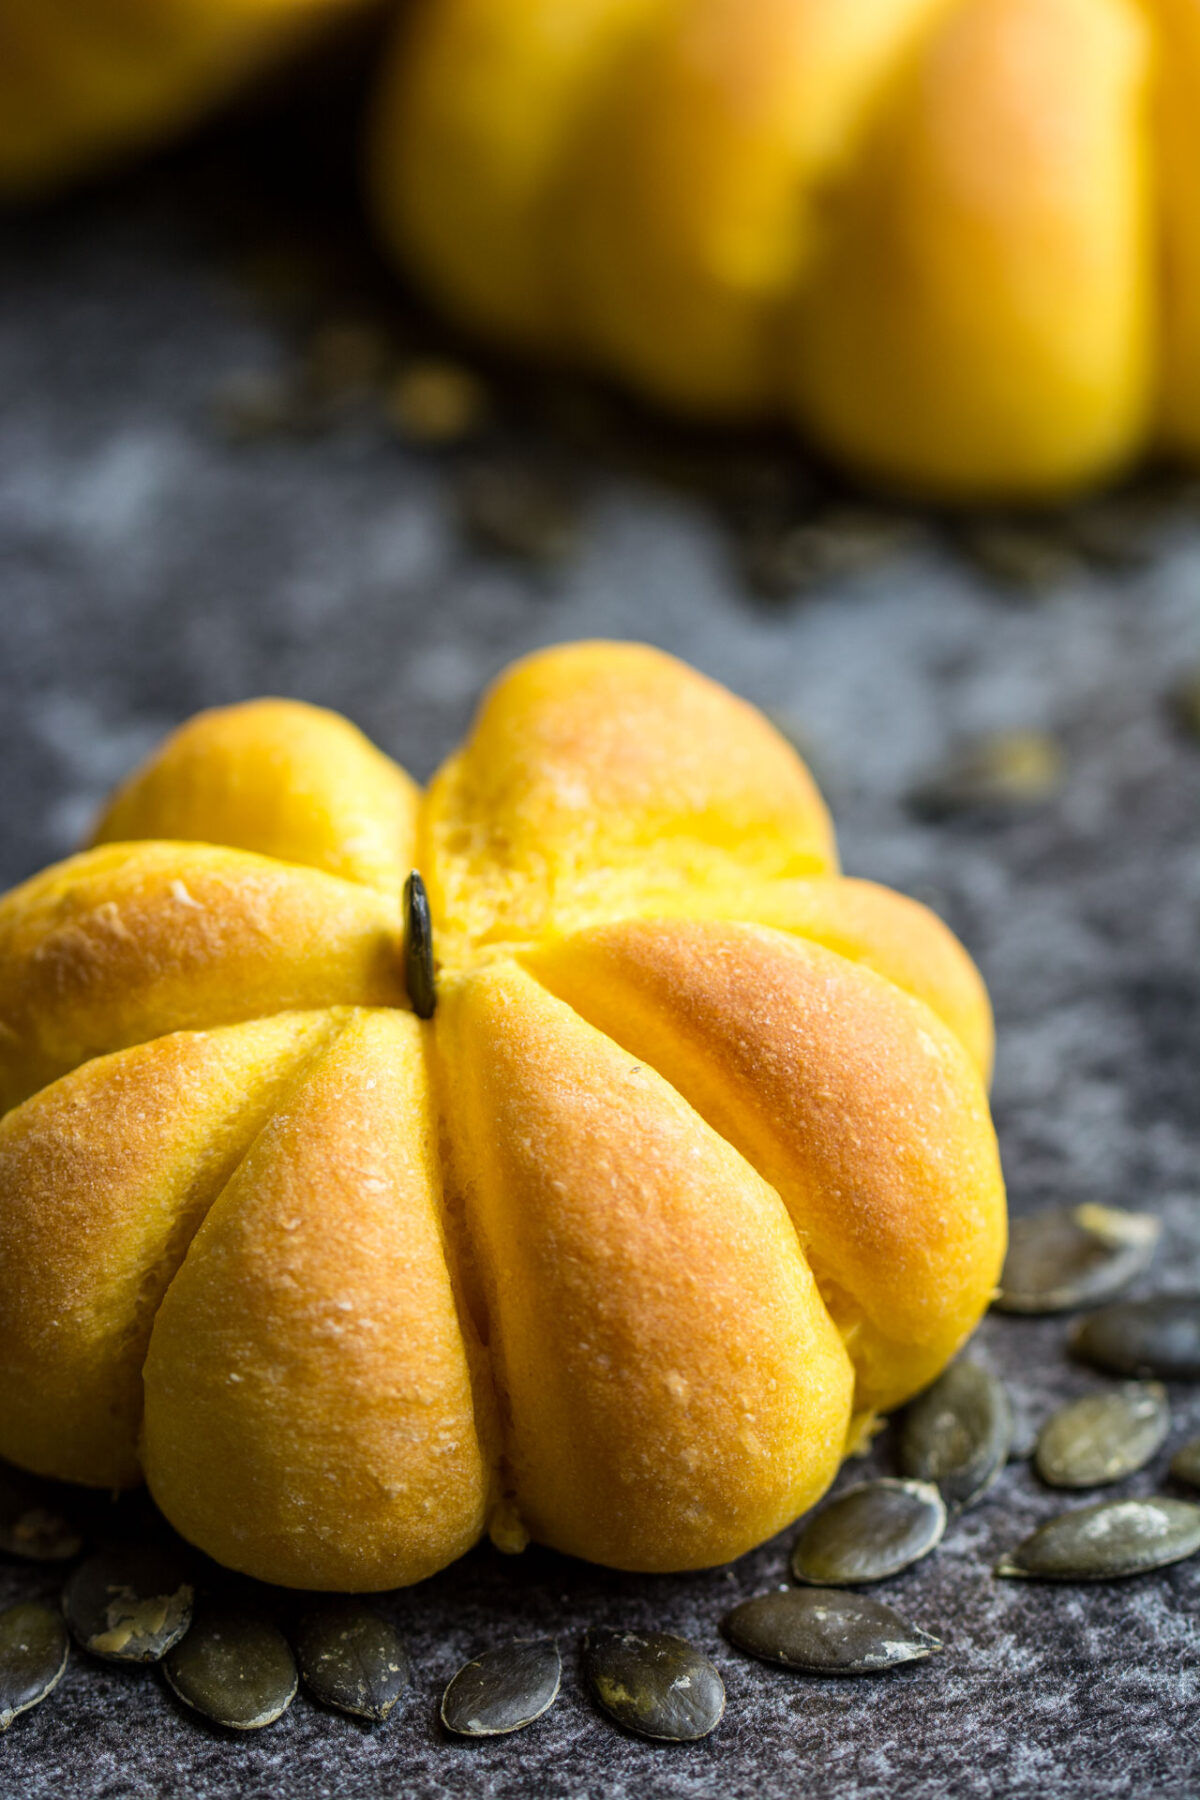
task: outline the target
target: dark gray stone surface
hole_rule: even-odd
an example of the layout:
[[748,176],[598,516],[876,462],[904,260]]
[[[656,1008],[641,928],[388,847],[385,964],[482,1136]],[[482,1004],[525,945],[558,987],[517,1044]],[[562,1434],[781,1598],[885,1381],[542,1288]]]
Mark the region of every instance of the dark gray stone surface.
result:
[[[645,638],[675,651],[801,727],[837,812],[847,867],[925,897],[959,929],[991,981],[1001,1032],[995,1103],[1014,1207],[1082,1198],[1155,1209],[1167,1228],[1152,1286],[1188,1287],[1200,1269],[1200,748],[1174,731],[1162,694],[1200,655],[1200,529],[1168,532],[1151,566],[1122,578],[1082,574],[1031,605],[988,588],[929,530],[897,562],[769,610],[742,592],[723,526],[688,495],[604,468],[584,472],[584,529],[578,556],[551,574],[486,557],[463,542],[446,461],[403,449],[362,418],[310,439],[231,445],[211,426],[213,395],[232,374],[279,363],[284,339],[235,277],[183,161],[0,235],[0,886],[72,848],[106,788],[174,722],[200,705],[272,690],[342,707],[421,777],[455,743],[482,682],[517,652],[590,633]],[[1026,1795],[1055,1800],[1194,1794],[1200,1781],[1199,1565],[1106,1589],[997,1583],[988,1572],[998,1553],[1063,1504],[1017,1463],[929,1560],[876,1591],[947,1642],[946,1654],[880,1679],[837,1681],[790,1675],[750,1663],[723,1645],[716,1623],[733,1602],[786,1579],[786,1536],[727,1570],[654,1580],[605,1573],[533,1549],[514,1561],[485,1548],[425,1586],[380,1601],[405,1630],[417,1672],[411,1696],[386,1725],[371,1730],[299,1699],[281,1724],[245,1741],[186,1717],[156,1676],[89,1663],[77,1652],[57,1695],[0,1739],[0,1793],[6,1797],[245,1796],[556,1796],[680,1800]],[[689,1636],[718,1662],[730,1694],[724,1724],[700,1747],[656,1747],[622,1736],[593,1709],[578,1675],[578,1640],[590,1623],[666,1628]],[[903,796],[963,736],[1026,724],[1058,733],[1069,757],[1063,794],[1042,811],[991,821],[914,822]],[[567,1670],[554,1712],[516,1740],[451,1744],[434,1722],[441,1685],[468,1656],[508,1636],[557,1635]],[[990,1318],[979,1338],[1033,1421],[1101,1380],[1063,1359],[1066,1322]],[[1120,1492],[1162,1488],[1170,1450],[1200,1429],[1200,1396],[1174,1389],[1169,1448]],[[2,1565],[0,1598],[56,1592],[54,1572]],[[842,1480],[889,1467],[887,1435]]]

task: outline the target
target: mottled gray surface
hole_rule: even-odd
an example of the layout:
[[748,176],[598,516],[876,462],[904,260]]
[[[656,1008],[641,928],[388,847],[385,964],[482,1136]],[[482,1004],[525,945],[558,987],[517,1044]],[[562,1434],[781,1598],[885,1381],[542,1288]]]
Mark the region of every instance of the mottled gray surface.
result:
[[[699,503],[612,473],[589,477],[581,553],[552,576],[486,558],[463,545],[444,463],[402,450],[362,422],[308,441],[229,446],[210,426],[213,392],[235,371],[273,364],[280,343],[215,250],[172,172],[0,236],[0,885],[72,847],[105,789],[173,722],[199,705],[275,690],[342,707],[422,777],[455,742],[482,682],[518,651],[580,634],[631,635],[666,646],[801,726],[837,810],[847,867],[926,897],[957,926],[990,978],[1001,1027],[996,1107],[1014,1206],[1077,1198],[1154,1208],[1168,1227],[1155,1279],[1176,1289],[1195,1280],[1200,1252],[1200,749],[1174,734],[1161,697],[1181,668],[1200,660],[1200,531],[1174,533],[1150,569],[1128,579],[1086,577],[1031,607],[984,588],[930,533],[900,564],[770,611],[740,593],[723,528]],[[875,1681],[794,1677],[748,1663],[722,1645],[716,1621],[732,1603],[785,1578],[786,1537],[725,1571],[653,1580],[606,1574],[534,1550],[513,1561],[484,1549],[428,1585],[381,1602],[406,1630],[418,1674],[408,1706],[377,1730],[323,1713],[302,1696],[282,1723],[247,1742],[205,1728],[183,1713],[156,1678],[74,1660],[56,1697],[0,1740],[3,1796],[403,1796],[836,1797],[1035,1795],[1046,1800],[1194,1794],[1200,1773],[1196,1565],[1105,1590],[996,1583],[988,1567],[1001,1550],[1063,1503],[1013,1464],[985,1503],[951,1529],[935,1557],[879,1590],[917,1623],[947,1637],[946,1655]],[[577,1671],[578,1634],[594,1622],[665,1627],[691,1636],[720,1663],[730,1695],[722,1728],[701,1747],[655,1748],[621,1736],[586,1700]],[[1066,790],[1046,811],[1004,821],[919,825],[903,808],[903,792],[963,736],[1016,724],[1053,729],[1070,757]],[[555,1711],[521,1738],[465,1747],[442,1740],[434,1720],[440,1686],[464,1658],[507,1635],[558,1634],[569,1670]],[[981,1340],[1033,1420],[1101,1379],[1063,1361],[1064,1323],[989,1319]],[[1121,1491],[1147,1492],[1164,1482],[1170,1449],[1200,1428],[1200,1399],[1178,1389],[1169,1449]],[[1,1566],[0,1596],[55,1591],[55,1578]]]

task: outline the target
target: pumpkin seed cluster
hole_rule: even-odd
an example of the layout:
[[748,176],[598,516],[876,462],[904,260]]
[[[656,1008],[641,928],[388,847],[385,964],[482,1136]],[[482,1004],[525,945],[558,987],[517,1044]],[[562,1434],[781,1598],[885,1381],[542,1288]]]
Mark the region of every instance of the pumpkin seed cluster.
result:
[[[1157,1220],[1087,1204],[1017,1220],[994,1308],[1012,1314],[1055,1314],[1093,1308],[1068,1334],[1072,1356],[1115,1381],[1064,1406],[1023,1447],[1006,1387],[988,1367],[963,1357],[903,1411],[893,1431],[898,1474],[844,1487],[803,1522],[791,1552],[792,1583],[736,1604],[719,1625],[733,1649],[778,1668],[818,1676],[879,1675],[944,1651],[942,1639],[861,1587],[888,1580],[933,1552],[962,1513],[986,1497],[1008,1462],[1031,1453],[1035,1472],[1049,1489],[1098,1490],[1149,1466],[1171,1432],[1167,1382],[1200,1381],[1200,1293],[1119,1302],[1114,1296],[1150,1265],[1158,1238]],[[414,1683],[409,1657],[395,1626],[357,1597],[326,1598],[295,1615],[286,1632],[261,1602],[203,1590],[179,1549],[123,1544],[81,1557],[84,1536],[51,1487],[15,1470],[0,1470],[0,1551],[34,1564],[73,1563],[58,1611],[37,1600],[20,1601],[0,1613],[0,1732],[51,1695],[68,1666],[70,1639],[91,1657],[127,1665],[161,1664],[166,1684],[185,1707],[231,1732],[254,1731],[280,1719],[303,1684],[319,1704],[378,1725],[393,1715]],[[624,1731],[652,1741],[686,1743],[706,1737],[721,1721],[727,1699],[720,1670],[700,1648],[674,1633],[606,1627],[589,1630],[580,1649],[583,1681],[600,1711]],[[1144,1574],[1200,1553],[1200,1503],[1168,1494],[1104,1499],[1054,1515],[1000,1557],[995,1576],[1061,1582],[1097,1582]],[[565,1670],[559,1643],[542,1636],[484,1645],[444,1685],[437,1716],[447,1741],[510,1735],[545,1717],[560,1695]],[[1169,1466],[1174,1482],[1200,1489],[1199,1437],[1176,1449]]]
[[[242,261],[237,272],[253,303],[276,318],[287,354],[283,362],[248,367],[221,381],[209,404],[214,433],[250,456],[277,442],[332,435],[355,423],[437,458],[451,475],[460,534],[473,548],[539,569],[578,560],[588,537],[581,476],[598,463],[701,498],[726,526],[732,557],[748,596],[772,607],[796,603],[831,586],[851,584],[933,540],[997,593],[1031,605],[1093,574],[1140,572],[1195,518],[1200,496],[1194,476],[1158,467],[1094,499],[1029,510],[938,515],[895,504],[869,502],[828,464],[766,438],[732,443],[720,434],[703,443],[665,417],[653,416],[610,385],[557,368],[547,375],[522,366],[518,375],[484,359],[461,360],[462,345],[421,312],[362,305],[367,273],[344,243],[325,243],[304,255],[288,240]],[[1042,796],[1034,762],[983,766],[983,792],[955,778],[938,811],[1027,804]],[[1200,687],[1194,671],[1180,683],[1170,703],[1182,727],[1196,734]]]

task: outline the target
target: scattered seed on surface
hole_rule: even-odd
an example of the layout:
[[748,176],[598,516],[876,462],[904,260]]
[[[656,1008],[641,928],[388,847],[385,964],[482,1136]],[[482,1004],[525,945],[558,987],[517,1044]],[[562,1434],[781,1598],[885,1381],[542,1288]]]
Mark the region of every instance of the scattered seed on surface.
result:
[[1066,514],[1063,523],[1066,534],[1080,554],[1088,561],[1101,567],[1122,570],[1138,568],[1151,560],[1164,528],[1170,521],[1171,503],[1165,495],[1138,490],[1133,493],[1103,496],[1096,501],[1084,503]]
[[38,1602],[22,1602],[0,1611],[0,1731],[6,1730],[17,1716],[45,1700],[58,1684],[66,1667],[69,1651],[68,1633],[61,1616],[48,1606]]
[[380,327],[366,320],[344,319],[328,321],[315,331],[306,346],[301,374],[301,385],[315,411],[333,413],[346,409],[366,398],[382,380],[388,365],[391,349],[387,335]]
[[1044,1425],[1038,1439],[1035,1459],[1039,1476],[1050,1485],[1063,1488],[1088,1488],[1120,1480],[1147,1465],[1165,1441],[1170,1423],[1165,1389],[1159,1383],[1127,1383],[1117,1389],[1087,1396],[1061,1409]]
[[911,520],[868,508],[832,508],[810,520],[754,524],[741,541],[741,563],[748,585],[765,599],[781,599],[829,582],[867,571],[904,552],[911,544],[915,529]]
[[1111,1500],[1063,1514],[1040,1527],[995,1566],[998,1576],[1070,1581],[1104,1580],[1143,1573],[1183,1560],[1200,1550],[1200,1504],[1157,1497],[1146,1499]]
[[460,511],[466,531],[482,548],[534,562],[551,564],[565,560],[575,549],[579,534],[578,503],[561,479],[528,464],[513,460],[481,463],[465,472],[459,491]]
[[1161,1232],[1160,1222],[1153,1216],[1088,1203],[1074,1207],[1050,1209],[1013,1222],[999,1292],[992,1304],[997,1310],[1025,1314],[1049,1314],[1095,1305],[1112,1297],[1150,1266]]
[[297,394],[293,375],[276,369],[238,373],[220,386],[213,400],[213,420],[221,435],[233,443],[250,444],[305,428],[307,415]]
[[439,1713],[446,1728],[457,1735],[478,1737],[508,1734],[529,1725],[549,1710],[560,1690],[562,1667],[558,1647],[552,1640],[516,1641],[492,1648],[466,1663],[446,1686]]
[[1170,1464],[1170,1473],[1177,1479],[1190,1485],[1200,1487],[1200,1438],[1195,1438],[1182,1446],[1175,1452]]
[[82,1547],[82,1537],[73,1522],[63,1515],[36,1481],[13,1469],[0,1469],[0,1551],[34,1561],[66,1561],[77,1555]]
[[411,362],[388,384],[384,401],[387,417],[399,434],[414,443],[437,446],[456,444],[477,435],[487,420],[489,405],[487,389],[470,370],[453,363],[431,359]]
[[97,1553],[74,1570],[64,1590],[63,1605],[68,1625],[77,1642],[92,1654],[108,1660],[141,1663],[159,1661],[183,1636],[191,1623],[194,1591],[178,1561],[165,1551],[152,1547],[135,1547]]
[[961,1511],[980,1499],[996,1479],[1008,1459],[1013,1435],[1013,1415],[1005,1387],[998,1377],[980,1365],[967,1360],[956,1362],[905,1410],[900,1428],[899,1461],[904,1476],[936,1485],[948,1507]]
[[809,1588],[783,1590],[756,1597],[737,1606],[722,1622],[722,1631],[736,1647],[765,1661],[804,1672],[845,1675],[875,1673],[927,1656],[943,1648],[939,1639],[907,1623],[895,1610],[870,1596]]
[[198,1617],[185,1637],[165,1656],[163,1667],[170,1687],[183,1702],[216,1723],[237,1730],[254,1730],[273,1723],[288,1709],[298,1687],[296,1663],[284,1637],[265,1616],[235,1608],[216,1608]]
[[837,1586],[878,1581],[895,1574],[928,1554],[941,1540],[948,1516],[945,1503],[936,1485],[921,1481],[878,1478],[848,1488],[821,1508],[804,1527],[792,1553],[791,1568],[796,1580],[810,1585]]
[[319,1607],[303,1617],[294,1642],[302,1680],[317,1700],[340,1711],[379,1722],[387,1719],[410,1682],[412,1669],[402,1640],[393,1626],[362,1601],[342,1598]]
[[616,1630],[590,1630],[585,1641],[585,1668],[598,1702],[621,1726],[642,1736],[665,1741],[693,1741],[709,1734],[720,1721],[725,1703],[725,1687],[715,1666],[685,1639],[666,1632],[635,1633]]
[[1104,1371],[1125,1376],[1152,1377],[1165,1380],[1194,1381],[1200,1379],[1200,1294],[1160,1295],[1138,1301],[1117,1303],[1093,1314],[1076,1325],[1070,1336],[1070,1349],[1080,1359]]
[[1033,523],[991,517],[961,526],[958,536],[961,548],[980,573],[1010,588],[1038,595],[1079,575],[1081,563],[1068,534],[1053,522]]
[[1062,752],[1056,741],[1043,731],[1017,730],[985,738],[964,747],[910,793],[910,807],[918,816],[933,821],[968,812],[1009,812],[1042,804],[1052,798],[1062,786],[1064,767]]

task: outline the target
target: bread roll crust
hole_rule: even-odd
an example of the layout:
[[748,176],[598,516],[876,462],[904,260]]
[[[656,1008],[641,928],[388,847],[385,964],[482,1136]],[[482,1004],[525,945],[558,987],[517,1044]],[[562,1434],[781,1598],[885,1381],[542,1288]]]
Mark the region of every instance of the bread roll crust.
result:
[[[201,716],[124,787],[99,830],[122,832],[0,899],[0,1375],[0,1453],[43,1472],[108,1486],[147,1477],[158,1504],[183,1533],[225,1563],[281,1585],[373,1590],[418,1580],[462,1553],[486,1528],[507,1549],[529,1537],[617,1568],[659,1570],[721,1563],[773,1533],[817,1499],[867,1414],[896,1404],[939,1371],[987,1305],[1004,1249],[1003,1191],[984,1087],[992,1049],[988,998],[965,952],[923,907],[839,875],[827,814],[800,759],[755,712],[697,673],[642,645],[585,644],[540,653],[513,668],[487,696],[472,734],[418,803],[410,782],[338,720],[278,701]],[[418,1020],[404,995],[397,880],[411,856],[427,874],[439,998],[433,1021]]]

